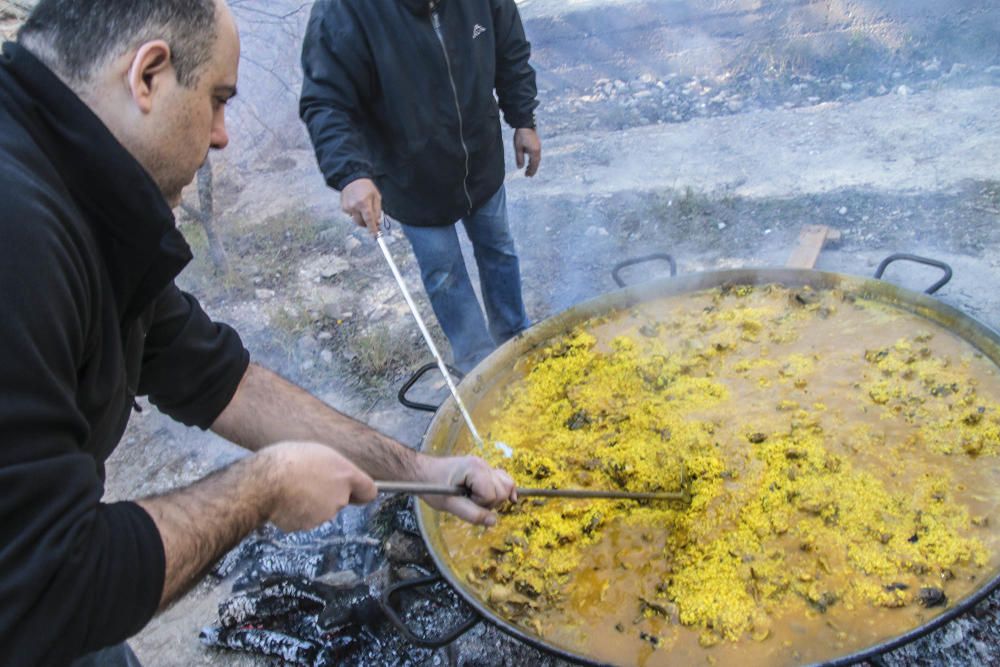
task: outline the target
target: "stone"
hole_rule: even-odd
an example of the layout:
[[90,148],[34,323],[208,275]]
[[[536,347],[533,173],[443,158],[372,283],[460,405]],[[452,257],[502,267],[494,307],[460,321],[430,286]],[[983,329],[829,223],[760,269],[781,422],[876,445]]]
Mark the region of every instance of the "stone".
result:
[[275,291],[270,289],[255,289],[255,297],[259,300],[267,300],[272,299],[275,295]]
[[299,351],[305,353],[309,353],[315,351],[318,347],[318,341],[310,335],[307,334],[302,336],[298,339],[296,344]]
[[335,302],[331,302],[323,305],[321,311],[324,316],[333,320],[341,321],[349,319],[353,316],[353,312],[344,308],[343,304]]
[[350,265],[348,261],[339,257],[332,257],[324,266],[320,267],[320,276],[324,278],[330,278],[349,269]]
[[361,241],[354,236],[350,236],[345,242],[345,250],[348,254],[352,253],[363,245]]

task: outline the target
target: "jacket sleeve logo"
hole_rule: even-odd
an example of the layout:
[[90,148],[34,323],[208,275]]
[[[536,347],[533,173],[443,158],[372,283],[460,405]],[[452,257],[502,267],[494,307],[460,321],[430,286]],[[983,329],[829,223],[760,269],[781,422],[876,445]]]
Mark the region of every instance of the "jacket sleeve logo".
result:
[[473,29],[472,38],[474,39],[478,37],[482,34],[486,32],[486,28],[479,24],[475,24]]

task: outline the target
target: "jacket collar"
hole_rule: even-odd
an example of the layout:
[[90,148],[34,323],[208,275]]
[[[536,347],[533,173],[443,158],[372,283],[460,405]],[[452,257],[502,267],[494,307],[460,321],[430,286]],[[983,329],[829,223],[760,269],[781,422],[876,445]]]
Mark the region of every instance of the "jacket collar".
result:
[[36,57],[20,45],[8,42],[3,44],[0,62],[0,84],[16,102],[13,112],[57,171],[75,203],[95,235],[110,276],[120,318],[124,322],[135,317],[172,282],[191,258],[190,248],[176,226],[172,211],[152,178],[85,103]]

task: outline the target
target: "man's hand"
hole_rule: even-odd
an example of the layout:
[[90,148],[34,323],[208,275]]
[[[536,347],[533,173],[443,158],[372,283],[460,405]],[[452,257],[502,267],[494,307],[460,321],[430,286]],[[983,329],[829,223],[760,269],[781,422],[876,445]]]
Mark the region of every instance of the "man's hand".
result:
[[528,156],[528,164],[525,174],[528,177],[533,177],[537,172],[541,159],[541,143],[536,131],[528,128],[520,128],[515,130],[514,137],[514,148],[516,163],[519,169],[524,167],[525,161],[525,152]]
[[274,495],[267,519],[286,532],[311,529],[332,518],[348,504],[364,504],[375,499],[377,491],[372,479],[343,456],[328,446],[311,442],[284,442],[261,450],[258,455],[268,460],[266,464],[273,475]]
[[166,566],[161,602],[162,610],[192,586],[210,563],[230,549],[252,529],[269,520],[285,531],[310,529],[332,518],[349,503],[365,503],[374,499],[377,493],[373,480],[331,447],[313,442],[286,441],[262,449],[255,455],[243,459],[187,487],[137,501],[156,524],[163,544]]
[[344,212],[351,216],[357,226],[369,229],[373,235],[378,233],[382,213],[381,200],[381,195],[373,180],[366,178],[362,178],[354,181],[345,186],[341,193],[341,207]]
[[421,458],[424,481],[437,484],[466,486],[471,492],[470,497],[444,496],[427,496],[422,498],[431,506],[436,509],[449,512],[468,522],[492,527],[496,522],[496,514],[490,510],[506,501],[516,501],[516,487],[512,478],[504,471],[492,468],[481,458],[472,456],[456,457],[428,457]]

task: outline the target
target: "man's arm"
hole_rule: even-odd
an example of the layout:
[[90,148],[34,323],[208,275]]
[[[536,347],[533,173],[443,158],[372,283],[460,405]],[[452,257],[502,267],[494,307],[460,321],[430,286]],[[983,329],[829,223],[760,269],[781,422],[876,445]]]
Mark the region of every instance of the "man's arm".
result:
[[541,142],[536,131],[534,111],[538,104],[534,69],[529,65],[530,45],[526,38],[517,8],[513,0],[493,0],[493,17],[496,40],[496,78],[495,83],[499,104],[509,125],[515,129],[513,144],[515,161],[518,168],[524,167],[527,156],[526,177],[533,177],[537,172],[541,159]]
[[472,492],[471,498],[426,498],[429,504],[473,523],[493,525],[496,516],[488,509],[514,497],[514,482],[506,473],[492,468],[478,457],[435,457],[423,455],[335,410],[302,389],[264,368],[251,363],[230,403],[212,425],[212,431],[251,450],[257,450],[269,443],[285,440],[306,440],[327,444],[376,480],[422,481],[467,486]]
[[366,227],[376,234],[381,218],[381,195],[372,179],[374,171],[370,154],[362,129],[366,121],[360,114],[366,99],[371,95],[367,51],[356,29],[351,29],[351,16],[340,13],[333,17],[329,2],[319,1],[313,7],[304,38],[301,60],[304,72],[299,114],[307,127],[321,170],[328,185],[341,192],[341,209],[360,227]]
[[254,528],[269,520],[285,531],[310,529],[334,516],[349,503],[369,502],[375,498],[376,490],[371,479],[348,461],[328,447],[309,442],[285,442],[264,449],[185,488],[160,496],[143,499],[137,502],[153,519],[162,540],[166,563],[160,610],[182,595],[199,580],[210,566]]
[[372,178],[374,171],[370,150],[363,134],[365,101],[371,94],[370,65],[365,46],[358,30],[351,25],[352,17],[346,12],[332,13],[336,10],[329,2],[319,1],[313,6],[304,37],[301,59],[303,79],[300,101],[300,116],[308,130],[320,168],[329,186],[341,192],[352,181]]
[[525,34],[518,10],[514,0],[491,0],[495,38],[496,60],[495,87],[500,107],[503,111],[506,122],[514,129],[524,128],[534,130],[535,126],[534,112],[538,105],[535,71],[529,63],[531,48]]

